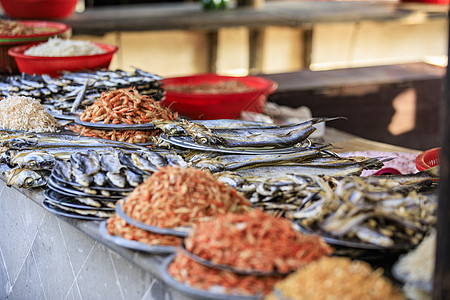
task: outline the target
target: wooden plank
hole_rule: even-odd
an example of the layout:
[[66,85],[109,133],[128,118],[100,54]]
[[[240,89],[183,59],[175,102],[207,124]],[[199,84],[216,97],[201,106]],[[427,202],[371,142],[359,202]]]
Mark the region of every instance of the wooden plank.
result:
[[263,29],[250,29],[249,32],[249,74],[257,74],[262,72],[263,56]]
[[211,73],[216,73],[217,69],[217,61],[218,41],[218,32],[219,31],[216,30],[212,31],[206,32],[208,44],[208,72]]
[[416,22],[425,22],[429,19],[443,19],[447,17],[447,12],[445,7],[431,11],[417,8],[406,8],[394,2],[376,1],[269,1],[259,8],[247,7],[236,7],[221,11],[204,11],[198,2],[151,4],[116,6],[104,6],[96,8],[88,8],[82,13],[76,13],[68,18],[60,21],[71,26],[75,35],[82,34],[102,35],[109,32],[120,31],[178,30],[211,30],[226,27],[234,27],[243,26],[253,28],[260,28],[268,26],[285,26],[298,27],[321,23],[371,21],[381,22],[388,21],[411,22],[412,18]]
[[421,150],[432,148],[440,145],[440,125],[438,117],[440,109],[440,97],[445,69],[423,63],[406,64],[346,69],[314,72],[307,70],[291,73],[260,75],[278,83],[278,90],[269,97],[269,101],[282,105],[295,108],[305,106],[311,109],[313,116],[323,116],[328,117],[343,116],[348,119],[330,122],[329,126],[375,141]]

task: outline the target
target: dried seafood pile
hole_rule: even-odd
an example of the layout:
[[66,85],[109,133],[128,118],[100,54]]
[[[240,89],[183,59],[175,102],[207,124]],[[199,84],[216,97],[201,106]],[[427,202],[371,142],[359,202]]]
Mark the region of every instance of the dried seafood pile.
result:
[[91,105],[96,99],[100,97],[102,92],[112,90],[134,86],[142,95],[150,96],[156,100],[160,100],[164,97],[165,93],[163,89],[160,76],[137,69],[132,73],[120,70],[111,70],[103,69],[92,71],[66,72],[56,79],[44,74],[43,76],[26,74],[0,77],[0,96],[5,97],[9,95],[32,97],[40,99],[42,103],[50,112],[58,114],[67,115],[81,113],[84,107]]
[[[159,135],[160,131],[159,129],[140,130],[130,129],[121,130],[119,126],[115,128],[114,124],[125,124],[129,125],[146,124],[155,121],[169,121],[177,118],[177,114],[162,106],[150,96],[142,95],[134,88],[132,87],[102,93],[101,97],[83,111],[80,115],[80,120],[87,126],[77,125],[68,126],[70,129],[83,136],[95,137],[130,143],[146,143],[155,140],[155,136]],[[110,129],[98,129],[88,127],[93,123],[111,124]]]
[[151,246],[178,246],[181,244],[182,238],[172,235],[154,233],[129,224],[119,216],[115,213],[112,217],[108,218],[107,223],[107,229],[108,233],[114,236],[118,236],[131,241],[136,241]]
[[341,299],[357,300],[362,299],[374,300],[379,299],[386,299],[401,300],[405,298],[397,288],[384,276],[381,269],[374,271],[368,263],[361,261],[353,261],[347,258],[339,257],[324,257],[317,261],[313,262],[307,266],[275,284],[274,292],[265,298],[267,300],[287,299],[292,300],[308,299],[312,300]]
[[130,217],[145,224],[165,228],[172,228],[192,226],[196,223],[208,220],[216,216],[231,212],[237,213],[246,211],[250,208],[250,204],[246,198],[236,191],[225,184],[217,181],[212,175],[198,169],[192,168],[183,168],[166,166],[160,169],[151,176],[142,184],[135,189],[125,200],[123,207],[123,211]]
[[116,214],[107,220],[106,229],[109,235],[123,238],[127,240],[140,242],[152,247],[146,249],[151,253],[155,246],[160,251],[171,252],[175,249],[165,248],[161,251],[161,246],[177,246],[181,244],[181,237],[186,236],[185,228],[226,213],[230,211],[238,213],[250,209],[250,203],[240,194],[225,184],[217,182],[211,175],[198,169],[188,168],[183,168],[179,166],[166,166],[160,168],[149,177],[126,197],[121,205],[116,208]]
[[226,182],[240,191],[251,201],[254,207],[258,207],[271,214],[291,220],[300,230],[317,233],[327,238],[327,242],[344,246],[374,248],[409,248],[417,244],[436,221],[436,200],[417,191],[426,190],[434,186],[433,178],[426,174],[393,177],[389,176],[366,177],[350,176],[339,177],[325,176],[288,174],[282,177],[266,178],[262,176],[247,177],[238,175],[232,172],[215,173],[220,181]]
[[253,295],[261,293],[265,294],[269,293],[275,283],[283,278],[288,273],[296,270],[334,251],[317,236],[307,236],[295,231],[287,220],[273,217],[258,210],[254,210],[247,213],[237,215],[231,213],[220,216],[208,222],[200,223],[185,241],[185,251],[179,251],[173,262],[169,266],[168,271],[177,281],[186,283],[190,286],[209,291],[219,287],[227,294]]

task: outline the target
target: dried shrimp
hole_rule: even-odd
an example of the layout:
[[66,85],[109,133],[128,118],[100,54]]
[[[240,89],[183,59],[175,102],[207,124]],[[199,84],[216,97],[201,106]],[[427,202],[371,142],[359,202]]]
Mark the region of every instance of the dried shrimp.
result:
[[72,125],[67,127],[74,132],[78,133],[83,136],[100,138],[136,144],[141,143],[148,143],[155,142],[155,137],[160,134],[160,130],[106,130],[94,129],[79,125]]
[[211,268],[200,264],[192,260],[184,254],[178,251],[174,260],[169,266],[168,271],[170,275],[180,282],[186,283],[192,287],[204,290],[215,291],[230,294],[252,295],[261,294],[269,294],[275,283],[283,279],[283,276],[266,276],[244,275],[237,274],[230,271]]
[[333,252],[332,248],[327,245],[318,235],[305,235],[294,230],[287,219],[278,218],[256,209],[247,213],[241,214],[228,214],[219,216],[208,222],[198,224],[193,232],[185,241],[185,247],[189,251],[216,264],[231,266],[241,270],[252,270],[264,272],[274,272],[287,273],[295,270],[309,263]]
[[265,300],[286,299],[298,300],[303,299],[313,300],[336,299],[344,299],[353,300],[366,299],[370,300],[381,299],[388,299],[395,300],[404,298],[400,291],[387,279],[383,275],[382,268],[374,271],[368,263],[360,261],[352,261],[351,259],[342,257],[325,257],[290,275],[275,285],[274,290],[282,295],[279,297],[273,292]]
[[90,106],[86,108],[84,112],[80,114],[80,120],[94,123],[101,122],[105,124],[119,124],[124,123],[129,125],[136,124],[141,124],[148,123],[155,119],[162,120],[172,120],[176,118],[177,114],[170,111],[170,109],[163,107],[151,97],[147,95],[142,95],[134,88],[120,89],[102,93],[101,97]]
[[204,171],[194,168],[184,168],[167,166],[160,169],[149,177],[130,194],[126,199],[123,206],[124,212],[132,218],[149,225],[165,228],[173,228],[183,226],[191,226],[198,222],[206,221],[218,215],[224,214],[228,212],[241,213],[251,209],[251,204],[244,196],[226,184],[216,180],[210,172]]
[[[274,290],[281,295],[283,299],[300,300],[306,299],[311,300],[339,299],[354,300],[366,299],[371,300],[385,299],[396,300],[405,299],[401,293],[388,279],[383,276],[383,269],[378,269],[374,271],[368,263],[361,261],[354,260],[344,257],[325,257],[310,264],[306,267],[290,275],[275,285]],[[273,300],[280,299],[273,292],[265,300]]]
[[153,233],[146,231],[129,224],[118,216],[115,215],[107,220],[107,229],[110,234],[122,237],[129,240],[133,240],[150,245],[151,246],[157,245],[172,246],[177,246],[181,244],[181,239],[175,236],[169,235],[165,235]]

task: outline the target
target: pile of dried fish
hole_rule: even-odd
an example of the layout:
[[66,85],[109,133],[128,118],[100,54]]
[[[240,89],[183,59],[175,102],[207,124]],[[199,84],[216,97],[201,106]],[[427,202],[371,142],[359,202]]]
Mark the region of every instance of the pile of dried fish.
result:
[[291,220],[299,229],[317,233],[328,238],[327,241],[337,245],[371,248],[408,248],[418,243],[424,235],[436,221],[435,209],[436,205],[435,199],[418,192],[427,191],[435,185],[433,176],[423,173],[411,175],[362,177],[354,176],[339,177],[292,174],[287,174],[281,177],[268,178],[262,175],[258,176],[244,176],[231,172],[215,173],[220,181],[225,182],[239,190],[252,202],[253,206],[280,217],[284,217]]
[[156,125],[163,131],[167,138],[168,142],[174,141],[189,142],[202,146],[214,148],[221,148],[237,150],[248,149],[257,149],[264,150],[284,148],[302,144],[316,129],[313,125],[324,122],[341,118],[313,118],[311,120],[297,124],[281,125],[268,124],[264,126],[260,124],[254,126],[236,127],[222,127],[208,128],[208,123],[192,122],[185,120],[179,120],[176,122],[168,122]]
[[437,203],[431,198],[415,191],[416,186],[406,186],[397,181],[383,178],[350,176],[339,178],[325,176],[313,178],[321,189],[316,195],[301,202],[295,210],[291,210],[285,213],[285,217],[303,228],[320,234],[330,239],[360,243],[381,248],[410,248],[418,244],[436,221],[436,211]]
[[160,100],[164,97],[165,93],[163,89],[160,76],[137,69],[132,73],[121,70],[114,70],[102,69],[93,71],[64,72],[60,77],[54,78],[44,74],[43,76],[26,74],[10,76],[4,76],[0,78],[0,96],[5,97],[9,95],[13,95],[26,96],[40,99],[43,105],[48,108],[51,112],[58,114],[76,114],[82,111],[84,107],[92,104],[101,94],[104,91],[134,86],[141,94],[150,96],[156,100]]
[[381,168],[383,164],[382,161],[376,158],[354,157],[345,158],[325,149],[330,146],[324,146],[318,145],[303,149],[298,149],[297,152],[283,154],[283,153],[253,155],[249,154],[222,154],[215,152],[192,152],[186,155],[185,160],[191,165],[203,169],[208,169],[213,173],[233,171],[234,173],[245,177],[258,176],[263,176],[268,178],[284,176],[286,174],[311,175],[321,175],[325,174],[331,176],[360,175],[364,169]]
[[66,216],[78,218],[96,217],[100,218],[108,218],[114,215],[115,203],[129,194],[151,174],[169,163],[164,156],[152,151],[145,152],[141,151],[127,151],[111,148],[112,149],[90,150],[83,152],[72,152],[68,160],[57,160],[47,184],[49,192],[46,200],[52,203],[45,203],[47,209],[57,213],[63,210]]
[[[57,160],[66,162],[70,159],[72,155],[87,155],[88,152],[94,153],[93,149],[101,150],[108,149],[113,149],[111,153],[121,157],[122,165],[126,165],[136,173],[154,171],[157,166],[163,166],[168,164],[179,165],[186,165],[183,159],[174,152],[166,150],[154,151],[146,148],[131,144],[86,137],[79,137],[71,134],[55,133],[35,133],[0,131],[0,164],[3,164],[8,185],[15,185],[19,187],[28,188],[46,185],[48,175],[55,165]],[[128,150],[135,150],[135,152],[128,151],[126,155],[119,149]],[[138,184],[131,181],[134,185]]]

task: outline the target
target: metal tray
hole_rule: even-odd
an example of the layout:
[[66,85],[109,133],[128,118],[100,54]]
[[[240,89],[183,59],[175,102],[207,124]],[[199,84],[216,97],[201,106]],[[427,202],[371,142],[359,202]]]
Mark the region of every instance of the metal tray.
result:
[[[120,193],[123,192],[132,192],[134,189],[134,187],[126,188],[120,188],[109,186],[101,186],[96,185],[92,186],[89,186],[90,189],[97,190],[102,190]],[[65,179],[57,175],[56,172],[52,172],[51,176],[59,182],[62,183],[72,186],[83,187],[83,186],[75,182],[72,182]]]
[[101,236],[117,245],[128,249],[133,250],[139,251],[151,254],[173,254],[178,247],[172,246],[153,246],[133,240],[129,240],[122,237],[109,234],[106,227],[106,221],[101,221],[99,227],[99,229]]
[[262,295],[247,295],[229,294],[225,294],[203,290],[198,289],[191,287],[186,284],[177,281],[169,274],[168,269],[169,266],[175,258],[175,255],[170,255],[163,260],[160,271],[161,277],[164,282],[169,286],[181,292],[188,294],[188,295],[205,299],[226,300],[255,300],[262,299]]
[[146,224],[136,220],[132,218],[125,213],[122,208],[122,204],[118,203],[115,210],[116,214],[124,220],[130,225],[132,225],[144,230],[155,233],[168,235],[172,235],[180,237],[187,237],[192,229],[190,228],[180,228],[174,229],[158,227]]
[[79,117],[75,117],[73,120],[75,124],[76,124],[91,128],[107,130],[151,130],[156,128],[156,127],[153,123],[137,124],[133,124],[133,125],[121,123],[122,124],[113,124],[95,123],[82,121]]
[[81,215],[74,212],[65,211],[60,209],[47,200],[44,200],[42,204],[45,209],[55,214],[67,217],[84,220],[92,220],[96,221],[100,220],[104,220],[105,218],[95,216]]
[[406,250],[411,249],[414,245],[405,243],[401,244],[396,244],[391,247],[383,247],[372,244],[356,241],[347,240],[341,239],[334,237],[328,235],[322,231],[304,227],[296,223],[294,227],[298,228],[302,232],[308,234],[314,234],[318,235],[322,237],[324,241],[331,245],[336,246],[350,248],[354,249],[375,250],[385,251],[388,250],[398,251],[399,250]]
[[91,210],[108,211],[114,211],[115,209],[116,208],[105,207],[101,207],[91,206],[83,203],[77,200],[73,197],[61,194],[54,190],[50,189],[46,189],[44,193],[46,200],[65,206],[78,209],[87,209]]
[[47,182],[47,184],[48,188],[52,189],[62,194],[67,196],[78,197],[88,197],[100,200],[107,201],[116,201],[122,199],[127,196],[111,195],[112,196],[94,195],[90,194],[63,186],[55,180],[52,176],[50,176]]
[[285,273],[281,273],[276,271],[266,272],[254,270],[248,270],[238,269],[232,266],[218,264],[214,263],[209,260],[203,258],[187,250],[183,241],[180,248],[184,254],[196,262],[205,266],[216,269],[224,270],[243,275],[267,276],[287,275],[293,272]]

